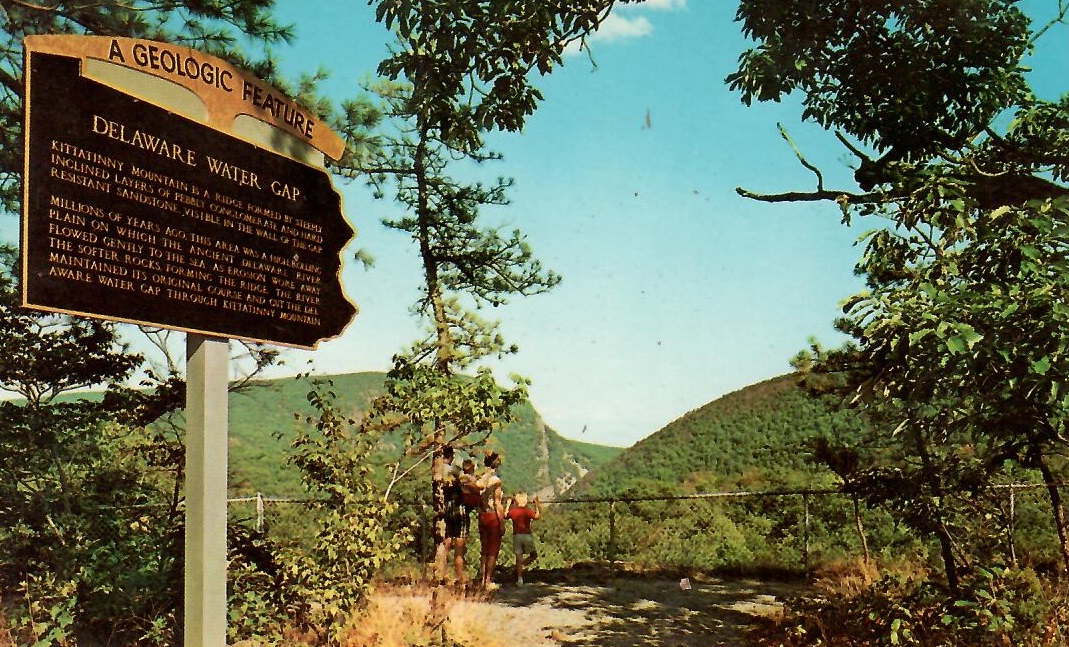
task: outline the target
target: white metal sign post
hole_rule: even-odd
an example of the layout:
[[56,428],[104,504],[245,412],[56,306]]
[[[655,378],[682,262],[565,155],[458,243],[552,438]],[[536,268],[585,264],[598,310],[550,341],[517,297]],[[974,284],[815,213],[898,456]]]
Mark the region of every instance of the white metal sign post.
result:
[[224,647],[226,643],[226,566],[229,338],[235,338],[311,349],[324,340],[341,334],[357,311],[340,286],[340,252],[355,233],[342,214],[340,198],[324,168],[324,155],[337,159],[345,146],[338,136],[262,81],[218,58],[183,47],[139,39],[79,36],[33,36],[26,38],[26,145],[22,231],[22,303],[29,308],[182,330],[187,333],[185,611],[184,642],[187,647]]
[[225,646],[226,640],[226,567],[228,420],[228,379],[229,345],[227,341],[190,333],[187,338],[186,463],[186,504],[184,624],[186,646]]

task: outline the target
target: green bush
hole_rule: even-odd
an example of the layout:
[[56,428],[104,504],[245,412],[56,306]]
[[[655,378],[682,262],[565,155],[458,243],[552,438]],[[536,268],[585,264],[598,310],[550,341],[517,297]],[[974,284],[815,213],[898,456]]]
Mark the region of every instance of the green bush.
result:
[[390,531],[390,520],[397,512],[397,504],[386,502],[374,486],[369,459],[374,449],[374,438],[364,433],[355,422],[339,412],[335,404],[336,396],[327,385],[316,383],[307,396],[316,413],[306,418],[312,428],[296,434],[291,461],[298,467],[310,496],[306,510],[317,523],[299,541],[286,545],[270,539],[264,532],[234,532],[231,560],[232,575],[230,639],[280,638],[283,632],[294,629],[327,645],[335,645],[355,609],[365,600],[375,578],[385,564],[398,556],[405,538]]
[[879,647],[1033,647],[1064,643],[1050,642],[1052,637],[1064,640],[1063,623],[1069,611],[1069,603],[1062,597],[1048,593],[1033,570],[999,566],[977,569],[964,578],[958,592],[952,596],[942,583],[893,575],[888,575],[857,596],[835,595],[786,600],[784,617],[774,624],[760,629],[755,636],[759,645],[770,647],[864,646]]
[[941,620],[943,627],[962,637],[970,637],[979,644],[996,639],[1003,644],[1025,645],[1035,640],[1033,634],[1036,628],[1043,627],[1052,613],[1053,603],[1045,597],[1041,582],[1032,569],[1017,569],[1000,566],[977,568],[974,574],[963,582],[963,589]]
[[74,630],[78,586],[76,581],[58,579],[54,573],[46,572],[39,575],[31,573],[21,582],[18,591],[20,603],[11,607],[8,621],[17,643],[31,647],[74,647],[77,643]]

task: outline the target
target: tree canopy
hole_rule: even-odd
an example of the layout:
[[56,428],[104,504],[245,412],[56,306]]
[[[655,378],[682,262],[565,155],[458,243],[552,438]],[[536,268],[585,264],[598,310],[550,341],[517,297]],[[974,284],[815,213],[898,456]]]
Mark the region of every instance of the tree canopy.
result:
[[[740,189],[740,194],[764,201],[825,200],[837,202],[847,223],[855,217],[884,219],[862,239],[865,249],[856,271],[866,279],[866,290],[846,300],[839,328],[857,342],[836,353],[818,353],[810,369],[849,375],[853,402],[865,407],[898,437],[904,460],[932,461],[940,447],[950,450],[943,463],[930,462],[915,474],[929,480],[928,502],[939,503],[945,490],[987,485],[1009,462],[1039,468],[1049,484],[1054,480],[1050,457],[1065,448],[1069,394],[1063,386],[1069,371],[1069,321],[1063,299],[1069,278],[1069,140],[1064,131],[1069,117],[1069,97],[1044,101],[1029,87],[1025,57],[1065,24],[1067,6],[1051,3],[1037,27],[1013,0],[859,0],[837,3],[743,1],[738,13],[744,33],[758,43],[741,55],[739,69],[726,79],[745,102],[777,100],[795,91],[802,95],[803,117],[829,129],[855,160],[854,187],[826,188],[822,171],[795,152],[817,180],[814,189],[772,195]],[[965,448],[972,448],[978,462],[971,476],[955,469]],[[1066,541],[1057,489],[1051,487],[1052,504],[1064,547]]]

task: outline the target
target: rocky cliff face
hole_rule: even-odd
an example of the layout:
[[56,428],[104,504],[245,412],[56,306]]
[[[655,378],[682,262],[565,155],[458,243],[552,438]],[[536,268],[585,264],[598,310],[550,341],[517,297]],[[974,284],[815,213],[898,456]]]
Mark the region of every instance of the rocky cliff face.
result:
[[535,413],[534,431],[537,435],[538,440],[536,453],[538,462],[537,475],[538,488],[536,493],[545,501],[562,496],[583,476],[588,473],[592,466],[587,459],[568,450],[568,442],[554,431],[546,426],[541,416]]

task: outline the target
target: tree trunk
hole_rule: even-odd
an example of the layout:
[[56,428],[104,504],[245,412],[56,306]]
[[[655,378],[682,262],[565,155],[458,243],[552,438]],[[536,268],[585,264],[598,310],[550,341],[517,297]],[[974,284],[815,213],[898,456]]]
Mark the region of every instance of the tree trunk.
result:
[[[446,308],[439,279],[439,260],[431,245],[432,237],[431,226],[433,219],[430,201],[429,171],[426,156],[429,129],[425,124],[420,126],[419,137],[413,159],[417,191],[418,240],[425,278],[425,285],[432,312],[436,334],[434,364],[436,369],[446,376],[450,373],[453,359],[453,345]],[[432,504],[434,515],[433,531],[435,551],[434,577],[437,584],[444,585],[447,580],[449,547],[446,542],[446,506],[444,486],[445,476],[443,449],[446,443],[446,431],[442,421],[436,420],[434,424],[432,449],[433,453],[432,474]],[[445,626],[445,607],[436,586],[432,596],[429,620],[434,627]]]
[[1063,568],[1069,573],[1069,537],[1067,537],[1065,515],[1057,483],[1050,469],[1041,452],[1037,450],[1035,454],[1035,462],[1040,471],[1050,499],[1055,527],[1059,538]]
[[863,550],[864,556],[864,560],[866,565],[870,563],[871,557],[860,513],[859,499],[856,493],[852,495],[853,501],[854,515],[856,527]]
[[[953,594],[957,593],[959,586],[959,575],[953,551],[953,539],[946,524],[943,512],[938,504],[933,509],[935,518],[930,520],[939,543],[949,590]],[[914,429],[913,433],[916,449],[927,478],[931,484],[934,493],[939,501],[945,501],[944,486],[940,470],[933,463],[922,431]]]
[[957,570],[956,563],[953,553],[953,540],[940,514],[936,530],[936,534],[939,541],[947,579],[948,587],[952,594],[956,594],[959,587],[959,578]]
[[[418,223],[418,241],[428,299],[431,305],[436,332],[435,369],[447,374],[450,366],[451,343],[443,298],[439,281],[437,260],[431,245],[431,222],[430,191],[426,153],[429,130],[424,125],[420,130],[413,158],[413,168],[416,184],[416,208]],[[431,448],[433,453],[432,470],[432,499],[435,566],[435,577],[442,581],[445,577],[445,537],[446,533],[444,483],[444,467],[442,449],[445,443],[445,431],[440,422],[436,420]]]
[[434,577],[440,581],[444,581],[447,572],[446,565],[447,560],[445,540],[446,533],[444,483],[444,465],[442,447],[441,430],[439,426],[435,431],[433,450],[431,487],[433,516],[432,531],[434,546]]

